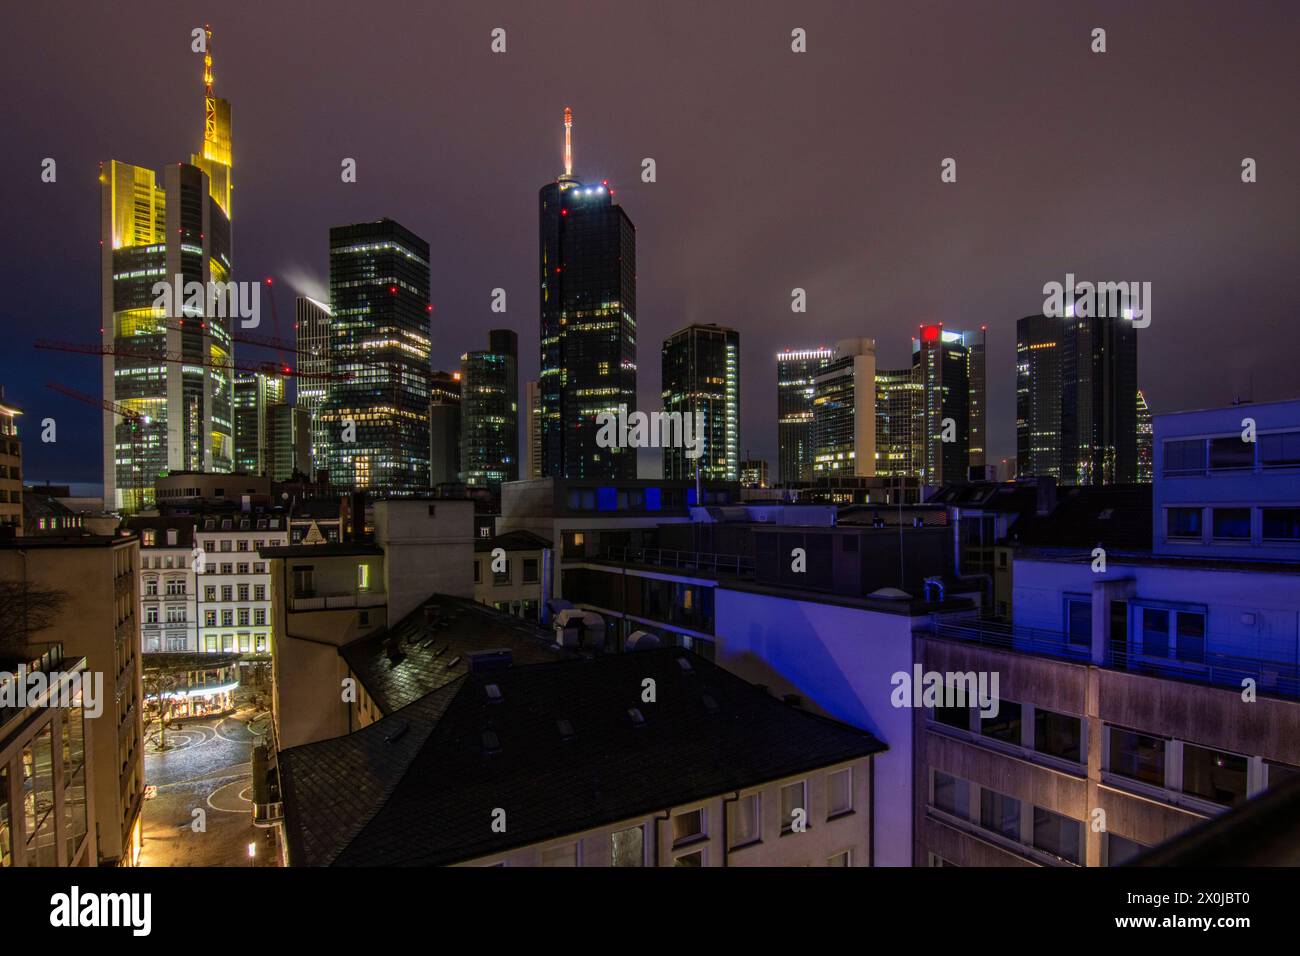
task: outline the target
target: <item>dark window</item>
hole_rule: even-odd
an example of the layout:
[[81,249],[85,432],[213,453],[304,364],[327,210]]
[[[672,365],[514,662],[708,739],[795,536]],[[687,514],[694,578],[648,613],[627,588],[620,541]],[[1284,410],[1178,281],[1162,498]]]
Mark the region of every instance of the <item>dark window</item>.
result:
[[1183,750],[1183,791],[1226,806],[1232,806],[1245,800],[1247,796],[1247,757],[1184,743]]
[[1160,787],[1164,787],[1166,741],[1160,738],[1112,727],[1110,731],[1110,772],[1125,777]]
[[1080,822],[1039,807],[1034,807],[1033,838],[1034,847],[1069,862],[1080,863],[1082,858],[1082,827]]
[[524,558],[522,572],[523,576],[523,583],[537,583],[538,579],[538,559],[530,558]]
[[1293,467],[1300,466],[1300,431],[1287,432],[1258,435],[1260,462],[1263,467]]
[[1191,440],[1173,440],[1164,442],[1164,474],[1169,475],[1204,473],[1205,468],[1205,442],[1202,438]]
[[1150,608],[1142,608],[1142,655],[1150,657],[1169,657],[1169,614],[1166,610]]
[[1016,799],[985,788],[981,792],[980,825],[1015,841],[1020,841],[1020,802]]
[[1280,540],[1295,541],[1300,540],[1300,508],[1292,507],[1288,508],[1262,508],[1262,536],[1264,540]]
[[1021,741],[1021,704],[1002,699],[999,704],[998,714],[993,717],[982,717],[980,728],[983,735],[1012,744],[1019,745]]
[[959,729],[968,731],[970,728],[969,707],[954,707],[938,706],[933,709],[933,718],[938,722]]
[[1203,664],[1205,653],[1205,617],[1202,613],[1178,611],[1176,615],[1177,638],[1176,647],[1178,660]]
[[969,782],[936,770],[934,774],[934,786],[933,807],[963,820],[968,820],[970,816],[970,799]]
[[1255,443],[1243,441],[1239,433],[1231,436],[1211,438],[1209,442],[1209,465],[1212,470],[1247,469],[1253,468]]
[[1212,512],[1213,537],[1217,539],[1232,539],[1249,540],[1251,536],[1251,510],[1247,508],[1214,508]]
[[1169,508],[1166,513],[1167,527],[1167,537],[1172,538],[1191,538],[1200,539],[1202,534],[1202,508]]
[[1123,866],[1140,854],[1146,847],[1142,844],[1111,833],[1106,833],[1106,866]]
[[1067,599],[1066,603],[1067,621],[1067,632],[1068,642],[1073,645],[1091,646],[1091,600]]
[[1073,762],[1081,762],[1081,718],[1040,709],[1035,711],[1035,724],[1034,747],[1039,752]]

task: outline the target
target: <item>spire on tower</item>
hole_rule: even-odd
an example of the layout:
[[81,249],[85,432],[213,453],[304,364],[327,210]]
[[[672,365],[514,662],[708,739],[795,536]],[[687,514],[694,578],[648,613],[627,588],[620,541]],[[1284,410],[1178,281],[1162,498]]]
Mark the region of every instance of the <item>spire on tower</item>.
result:
[[564,157],[565,178],[572,178],[572,144],[571,140],[572,118],[572,108],[566,107],[564,111],[565,140]]

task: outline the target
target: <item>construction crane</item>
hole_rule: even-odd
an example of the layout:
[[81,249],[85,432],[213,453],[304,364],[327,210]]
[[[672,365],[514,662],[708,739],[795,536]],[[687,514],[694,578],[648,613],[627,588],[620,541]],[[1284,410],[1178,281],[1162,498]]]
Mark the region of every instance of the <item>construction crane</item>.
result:
[[[142,465],[141,445],[144,428],[150,424],[150,418],[133,408],[105,399],[100,399],[57,382],[47,381],[44,387],[82,403],[108,411],[124,419],[130,426],[131,457],[133,470],[132,491],[135,500],[128,505],[128,510],[139,510],[139,506],[143,504],[143,491],[140,472]],[[116,467],[116,449],[114,449],[114,467]],[[109,507],[109,503],[105,501],[105,508]]]
[[111,355],[146,360],[206,367],[232,372],[238,371],[316,379],[334,379],[351,377],[332,373],[299,373],[287,364],[279,364],[272,362],[248,363],[231,360],[227,361],[188,358],[179,353],[167,351],[153,346],[107,345],[100,343],[76,343],[39,339],[33,344],[39,349],[95,355]]

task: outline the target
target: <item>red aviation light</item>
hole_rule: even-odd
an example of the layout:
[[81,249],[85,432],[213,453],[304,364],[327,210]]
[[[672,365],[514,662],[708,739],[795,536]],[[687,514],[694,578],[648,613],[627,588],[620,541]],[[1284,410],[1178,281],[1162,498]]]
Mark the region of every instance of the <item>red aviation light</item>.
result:
[[935,325],[921,326],[921,340],[925,342],[934,342],[939,341],[941,334],[941,326]]

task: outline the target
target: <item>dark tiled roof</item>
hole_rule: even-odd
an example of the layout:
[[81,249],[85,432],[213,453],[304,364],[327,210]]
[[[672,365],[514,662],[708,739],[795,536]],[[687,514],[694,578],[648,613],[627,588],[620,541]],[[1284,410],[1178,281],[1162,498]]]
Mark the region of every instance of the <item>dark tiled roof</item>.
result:
[[353,556],[380,555],[384,553],[383,548],[371,542],[339,542],[313,545],[264,546],[258,550],[259,556],[270,558],[340,557]]
[[[159,549],[173,549],[182,548],[188,550],[192,547],[192,536],[197,520],[195,516],[136,516],[127,518],[125,524],[128,529],[139,534],[146,530],[157,531],[152,547]],[[178,531],[176,544],[168,544],[166,533],[169,529]],[[141,542],[142,549],[148,550],[149,546],[144,545],[142,535]]]
[[[435,595],[395,625],[344,645],[340,652],[369,695],[384,714],[390,714],[467,673],[471,652],[509,648],[515,665],[553,661],[566,654],[555,645],[551,633],[523,620],[466,599]],[[388,653],[393,644],[399,653],[395,660]]]
[[508,552],[515,551],[539,550],[551,547],[552,542],[548,539],[529,531],[520,529],[508,532],[493,537],[476,539],[475,544],[475,552],[489,552],[495,548],[499,547],[504,549]]
[[1100,545],[1107,550],[1150,550],[1152,546],[1152,490],[1150,484],[1106,486],[1071,486],[1058,489],[1056,508],[1046,516],[1031,515],[1021,518],[1010,530],[1006,541],[1011,544],[1033,547],[1090,548]]
[[[677,647],[470,673],[354,735],[283,751],[280,760],[290,858],[297,865],[440,865],[478,858],[880,752],[887,748],[868,732],[789,706],[730,673]],[[655,679],[657,703],[642,703],[642,680]],[[506,810],[506,833],[492,832],[493,809]],[[638,727],[628,713],[636,707],[645,719]],[[486,685],[495,685],[500,700],[490,699]],[[558,722],[566,720],[573,733],[562,734]]]

